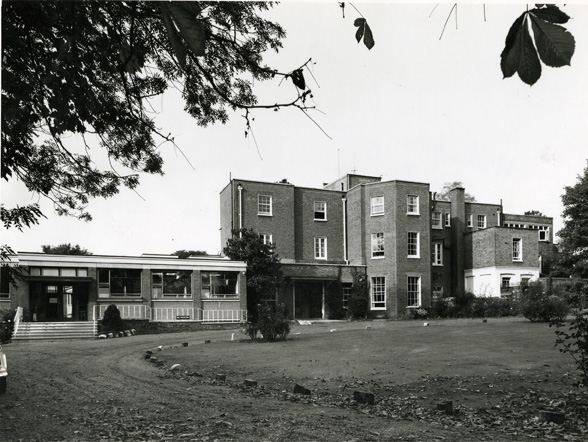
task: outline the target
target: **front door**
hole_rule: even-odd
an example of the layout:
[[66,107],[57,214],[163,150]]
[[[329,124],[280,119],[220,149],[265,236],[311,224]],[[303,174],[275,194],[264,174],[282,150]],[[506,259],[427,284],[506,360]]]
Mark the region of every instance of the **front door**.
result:
[[87,307],[88,297],[85,284],[62,282],[41,283],[41,289],[33,301],[32,311],[33,321],[45,321],[49,322],[58,321],[66,321],[87,320]]
[[322,318],[323,296],[323,282],[296,282],[295,291],[295,319],[315,319]]

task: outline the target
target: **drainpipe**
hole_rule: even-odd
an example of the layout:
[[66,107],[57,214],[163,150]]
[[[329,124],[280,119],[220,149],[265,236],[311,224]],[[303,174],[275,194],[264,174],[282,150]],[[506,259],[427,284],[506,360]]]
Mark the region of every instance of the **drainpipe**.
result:
[[347,239],[346,224],[346,199],[344,195],[342,198],[343,221],[343,244],[344,260],[347,266],[349,262],[347,258],[347,242],[346,237]]
[[242,238],[242,231],[241,231],[243,227],[242,216],[242,194],[243,186],[239,183],[237,187],[239,194],[239,198],[238,196],[239,202],[239,237]]

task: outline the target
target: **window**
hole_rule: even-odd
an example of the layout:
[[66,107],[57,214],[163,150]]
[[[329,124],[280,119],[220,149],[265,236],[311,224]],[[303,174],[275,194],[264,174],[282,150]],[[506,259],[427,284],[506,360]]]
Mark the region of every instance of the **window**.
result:
[[384,213],[384,199],[383,195],[378,197],[372,197],[371,200],[371,214],[372,216],[377,215],[383,215]]
[[434,243],[433,246],[433,255],[432,257],[433,265],[438,266],[442,266],[443,264],[443,256],[442,258],[443,250],[443,244],[441,243]]
[[441,212],[433,212],[432,215],[432,228],[439,229],[443,228],[442,227],[442,216]]
[[272,196],[268,195],[258,195],[258,215],[271,216],[272,214]]
[[202,284],[201,288],[202,298],[238,298],[238,272],[201,272],[201,278]]
[[152,292],[154,298],[163,297],[191,297],[191,271],[167,270],[155,270],[152,274]]
[[259,234],[259,235],[262,240],[263,244],[272,244],[273,242],[272,238],[272,234],[262,233]]
[[451,225],[451,216],[450,212],[446,212],[445,215],[445,225],[446,227],[450,227]]
[[518,238],[513,238],[512,243],[512,260],[514,261],[518,261],[518,262],[522,261],[522,239]]
[[319,202],[315,201],[314,204],[314,220],[326,221],[327,219],[327,203],[325,202]]
[[371,242],[372,258],[379,258],[384,257],[384,233],[371,233]]
[[486,228],[486,215],[477,215],[477,227],[480,229]]
[[410,307],[416,307],[420,306],[421,286],[420,277],[416,276],[408,276],[407,293],[407,305]]
[[371,277],[371,310],[381,310],[386,308],[386,288],[385,277]]
[[511,278],[509,277],[502,277],[501,280],[501,288],[510,288],[510,282]]
[[407,214],[416,215],[420,214],[419,213],[419,197],[414,195],[408,195],[407,198]]
[[407,244],[408,248],[408,257],[416,258],[420,257],[419,237],[419,233],[417,232],[408,232],[408,240]]
[[98,275],[99,297],[104,297],[113,296],[117,297],[130,296],[137,297],[141,296],[141,269],[98,269]]
[[348,308],[349,300],[351,296],[352,290],[352,284],[348,283],[343,283],[342,288],[342,304],[343,308]]
[[9,298],[9,291],[10,271],[10,267],[6,266],[1,266],[0,269],[0,298]]
[[543,242],[549,241],[549,228],[544,226],[540,226],[539,228],[540,230],[538,231],[539,237],[539,241],[545,241]]
[[443,286],[434,286],[432,290],[432,295],[434,299],[438,299],[443,297]]
[[314,240],[314,253],[315,259],[327,259],[327,238],[323,237],[315,237]]
[[468,217],[467,226],[468,227],[473,227],[473,216],[471,213]]

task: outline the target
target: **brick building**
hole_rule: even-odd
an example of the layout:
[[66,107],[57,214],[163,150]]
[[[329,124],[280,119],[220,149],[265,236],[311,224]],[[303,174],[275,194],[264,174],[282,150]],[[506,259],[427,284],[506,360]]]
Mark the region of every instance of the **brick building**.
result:
[[370,316],[376,318],[398,318],[404,316],[407,308],[430,307],[434,299],[470,291],[480,296],[497,296],[511,294],[513,289],[539,277],[541,256],[552,244],[552,218],[545,217],[504,214],[502,204],[466,203],[463,188],[452,189],[449,201],[436,200],[427,183],[394,180],[385,182],[378,177],[349,174],[321,188],[298,187],[285,180],[274,183],[234,179],[220,192],[221,220],[221,243],[223,247],[235,228],[253,228],[264,240],[274,244],[282,262],[286,283],[271,300],[285,303],[293,319],[327,318],[329,314],[325,300],[332,289],[341,291],[345,303],[356,275],[363,275],[368,279],[370,288]]

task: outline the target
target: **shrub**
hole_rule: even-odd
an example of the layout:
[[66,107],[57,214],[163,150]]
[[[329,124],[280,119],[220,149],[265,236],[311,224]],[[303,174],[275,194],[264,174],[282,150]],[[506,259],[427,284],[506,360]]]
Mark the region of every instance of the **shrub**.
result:
[[4,343],[10,341],[12,337],[14,325],[14,320],[16,313],[16,309],[9,309],[5,310],[0,310],[0,343]]
[[347,313],[343,305],[343,290],[342,285],[339,281],[335,281],[329,288],[326,294],[325,302],[327,306],[329,319],[341,319],[345,317]]
[[257,322],[248,324],[245,333],[249,335],[251,339],[257,339],[258,332],[264,340],[269,341],[285,340],[290,332],[290,326],[285,305],[283,304],[274,305],[266,304],[259,304],[257,307]]
[[405,314],[406,319],[413,320],[422,319],[426,319],[428,316],[428,312],[426,309],[420,308],[407,308]]
[[521,295],[521,311],[524,317],[533,322],[538,322],[561,321],[566,317],[569,311],[569,307],[566,301],[562,296],[558,296],[545,289],[543,284],[537,281],[530,284],[528,290]]
[[354,279],[354,283],[352,288],[350,297],[348,303],[348,313],[351,319],[366,319],[369,309],[369,287],[367,279],[365,275],[357,275]]
[[120,331],[125,328],[124,323],[121,317],[120,312],[116,305],[112,304],[107,307],[101,322],[104,331]]

